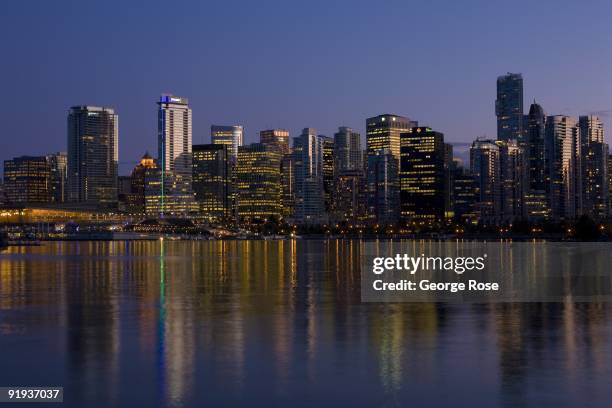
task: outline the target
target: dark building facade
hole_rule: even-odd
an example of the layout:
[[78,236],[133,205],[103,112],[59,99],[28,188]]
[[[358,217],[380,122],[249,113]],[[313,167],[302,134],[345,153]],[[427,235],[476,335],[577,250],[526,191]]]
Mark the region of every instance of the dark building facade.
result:
[[389,149],[383,149],[367,155],[367,208],[368,218],[371,223],[386,225],[398,223],[400,210],[399,187],[399,161]]
[[118,116],[113,109],[93,106],[73,106],[68,113],[68,156],[67,160],[68,194],[69,201],[97,206],[116,206],[117,198],[118,144]]
[[521,143],[523,139],[523,79],[521,74],[512,73],[497,77],[497,98],[495,104],[495,111],[497,118],[497,140],[503,140],[515,139]]
[[231,215],[231,178],[229,149],[227,145],[215,144],[203,144],[199,145],[193,145],[192,149],[193,157],[193,190],[200,215],[207,219],[217,221],[228,220]]
[[50,186],[50,166],[45,156],[23,156],[4,161],[4,191],[8,204],[24,205],[33,204],[47,203],[51,201]]
[[426,127],[414,127],[408,132],[401,134],[400,188],[401,217],[403,221],[424,224],[442,223],[445,219],[448,211],[448,203],[446,157],[444,138],[443,134]]

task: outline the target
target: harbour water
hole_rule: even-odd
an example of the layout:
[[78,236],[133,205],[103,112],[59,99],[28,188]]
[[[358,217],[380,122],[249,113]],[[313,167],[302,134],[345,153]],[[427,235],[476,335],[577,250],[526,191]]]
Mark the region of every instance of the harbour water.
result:
[[144,407],[233,406],[439,406],[534,407],[609,406],[612,396],[612,303],[576,303],[570,298],[554,303],[362,303],[360,296],[361,240],[225,241],[157,241],[48,242],[32,247],[10,247],[0,253],[0,386],[64,386],[64,407],[140,406]]

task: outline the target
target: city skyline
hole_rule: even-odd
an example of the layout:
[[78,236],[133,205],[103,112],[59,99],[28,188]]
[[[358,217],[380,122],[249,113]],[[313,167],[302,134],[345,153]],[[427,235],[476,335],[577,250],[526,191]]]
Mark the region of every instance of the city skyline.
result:
[[[5,123],[5,132],[16,137],[6,143],[6,157],[25,155],[24,146],[35,146],[34,155],[56,150],[64,138],[64,112],[75,104],[113,107],[122,118],[120,172],[126,175],[145,151],[156,152],[156,127],[149,103],[161,93],[170,92],[189,97],[194,112],[193,143],[209,143],[208,129],[215,123],[242,124],[245,129],[245,144],[258,141],[259,130],[283,127],[296,136],[303,127],[314,127],[330,137],[340,125],[350,127],[365,137],[363,118],[386,112],[413,118],[444,133],[449,142],[469,142],[478,136],[496,137],[493,79],[505,71],[524,73],[525,107],[535,98],[548,114],[582,115],[596,113],[608,126],[612,92],[607,85],[605,42],[610,30],[604,17],[610,5],[602,5],[599,13],[577,4],[556,8],[530,4],[530,13],[520,16],[525,29],[512,31],[517,14],[497,12],[481,1],[470,7],[448,4],[443,7],[391,3],[377,9],[360,2],[326,4],[288,5],[264,2],[257,5],[239,2],[236,7],[188,3],[189,15],[147,10],[141,30],[134,30],[133,20],[143,16],[141,8],[121,6],[121,13],[113,13],[112,3],[104,13],[88,13],[89,19],[68,19],[72,5],[60,7],[42,3],[34,15],[24,5],[10,4],[2,17],[2,34],[25,32],[22,36],[4,46],[6,59],[0,72],[7,79],[4,91],[9,97],[0,102],[3,114],[16,120]],[[579,51],[583,62],[551,66],[561,49]],[[564,23],[589,15],[589,25],[568,33]],[[436,35],[415,37],[434,19],[437,23]],[[43,41],[28,31],[30,23],[40,28],[34,32],[54,32]],[[389,54],[399,58],[395,64],[379,63]],[[39,120],[24,121],[23,106]],[[362,32],[358,28],[374,24],[382,29]],[[181,27],[174,30],[161,30],[165,24]],[[303,30],[307,24],[316,26],[318,30]],[[184,43],[177,41],[184,34],[189,37]],[[549,24],[549,31],[537,28]]]

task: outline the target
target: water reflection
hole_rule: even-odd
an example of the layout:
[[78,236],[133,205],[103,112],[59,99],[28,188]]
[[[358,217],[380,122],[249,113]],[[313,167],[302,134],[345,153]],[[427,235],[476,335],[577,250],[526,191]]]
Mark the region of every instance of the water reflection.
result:
[[[360,303],[360,272],[364,243],[359,241],[231,241],[185,242],[169,241],[49,243],[41,247],[11,248],[0,255],[0,356],[4,366],[0,373],[0,384],[64,384],[66,406],[168,406],[261,404],[309,406],[348,403],[360,406],[431,405],[540,406],[544,404],[605,406],[612,395],[609,384],[612,379],[610,306],[606,303],[576,303],[569,297],[564,303],[490,304],[465,305],[436,303],[366,304]],[[401,242],[392,244],[395,252],[439,243]]]

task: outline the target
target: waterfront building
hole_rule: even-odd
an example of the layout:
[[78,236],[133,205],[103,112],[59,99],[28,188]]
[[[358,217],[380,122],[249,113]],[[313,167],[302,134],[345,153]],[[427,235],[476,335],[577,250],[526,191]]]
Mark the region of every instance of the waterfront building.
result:
[[281,194],[282,210],[282,214],[284,218],[293,218],[295,211],[295,168],[294,164],[295,160],[293,153],[282,154],[281,165],[281,180],[282,190]]
[[289,135],[289,131],[284,129],[269,129],[260,131],[260,143],[267,145],[276,147],[283,155],[290,154]]
[[50,174],[49,187],[50,201],[53,203],[63,203],[66,201],[67,189],[67,152],[56,152],[46,156],[49,167]]
[[67,163],[68,201],[89,206],[115,206],[117,202],[118,141],[119,136],[118,127],[118,116],[112,108],[89,106],[72,106],[68,114],[68,152]]
[[599,219],[607,217],[608,205],[608,171],[607,166],[608,150],[608,146],[604,141],[604,129],[603,122],[596,116],[579,116],[581,160],[582,167],[581,172],[582,184],[583,212],[594,218]]
[[334,149],[334,171],[338,174],[347,171],[363,170],[362,162],[363,154],[361,147],[361,135],[348,127],[339,127],[339,131],[334,134],[334,139],[333,143]]
[[294,138],[293,154],[294,160],[295,207],[294,219],[298,224],[324,224],[327,220],[327,215],[325,212],[323,166],[324,162],[323,154],[323,148],[324,140],[316,134],[316,130],[312,128],[304,128],[302,132],[299,136]]
[[516,220],[523,218],[523,204],[524,196],[523,187],[527,184],[526,179],[527,173],[525,167],[525,157],[523,148],[519,146],[518,141],[514,139],[509,139],[505,140],[497,140],[496,143],[499,147],[499,163],[501,212],[500,213],[500,220],[504,223],[509,224]]
[[367,153],[371,154],[379,150],[389,149],[399,162],[400,159],[400,134],[408,131],[413,127],[418,126],[418,123],[402,116],[390,114],[384,114],[366,119],[366,131]]
[[242,222],[264,221],[281,218],[281,176],[280,171],[281,153],[274,147],[258,143],[239,147],[236,171],[236,190],[237,194],[236,209],[238,220]]
[[242,125],[211,125],[211,144],[224,145],[228,146],[229,157],[232,162],[236,162],[239,147],[243,145],[244,129]]
[[497,78],[497,97],[495,103],[495,111],[497,119],[497,139],[502,141],[513,139],[518,141],[522,146],[523,136],[523,79],[521,74],[517,73],[508,73]]
[[335,161],[334,156],[334,140],[324,135],[318,135],[322,142],[323,162],[323,195],[325,211],[329,214],[332,206],[332,196],[335,190],[334,183],[335,179],[334,164]]
[[399,218],[400,199],[399,198],[399,161],[393,154],[390,149],[384,149],[375,151],[367,156],[367,208],[368,218],[371,223],[380,224],[395,224]]
[[576,119],[568,116],[558,115],[547,117],[545,132],[545,154],[548,207],[551,211],[551,218],[556,221],[565,220],[573,220],[582,214],[582,176],[580,130]]
[[470,151],[470,171],[474,179],[475,187],[475,191],[474,214],[479,221],[485,224],[498,223],[501,212],[501,187],[500,164],[500,150],[499,145],[492,140],[476,139],[472,144]]
[[231,178],[229,148],[227,145],[215,144],[201,144],[193,146],[193,188],[200,216],[213,221],[225,221],[229,219],[231,215]]
[[[196,208],[193,198],[192,185],[192,112],[189,106],[188,99],[171,95],[162,95],[158,103],[158,171],[150,171],[149,177],[158,172],[160,176],[158,196],[159,203],[148,207],[152,209],[159,209],[159,217],[167,213],[177,216],[185,216]],[[148,200],[154,200],[154,189],[150,190]],[[152,183],[150,188],[156,183]]]
[[23,156],[4,161],[4,192],[7,202],[12,205],[24,205],[46,203],[51,202],[50,187],[50,166],[45,156]]
[[152,157],[146,152],[132,171],[129,177],[130,184],[129,188],[129,192],[126,197],[125,211],[131,214],[145,214],[145,201],[146,203],[145,190],[146,186],[145,181],[147,178],[147,173],[157,168],[157,165]]
[[346,170],[335,176],[334,189],[332,197],[332,205],[330,211],[330,222],[335,223],[346,222],[350,224],[358,224],[365,221],[366,211],[365,203],[366,191],[365,192],[366,185],[363,170]]
[[550,216],[546,195],[546,176],[545,153],[545,131],[546,117],[544,111],[541,106],[534,102],[530,107],[529,114],[527,118],[526,141],[525,147],[526,151],[527,180],[526,182],[524,204],[526,216],[529,221],[540,222],[546,219]]
[[468,169],[463,166],[458,160],[453,160],[452,167],[451,165],[453,182],[452,185],[452,192],[453,216],[456,221],[463,224],[472,223],[476,221],[476,216],[474,212],[475,194],[476,190],[475,181],[473,176]]
[[428,127],[413,127],[407,132],[401,134],[400,187],[400,214],[403,221],[424,224],[440,223],[444,221],[449,210],[447,206],[447,172],[445,162],[446,153],[443,134],[435,131]]

